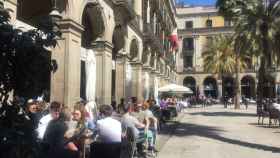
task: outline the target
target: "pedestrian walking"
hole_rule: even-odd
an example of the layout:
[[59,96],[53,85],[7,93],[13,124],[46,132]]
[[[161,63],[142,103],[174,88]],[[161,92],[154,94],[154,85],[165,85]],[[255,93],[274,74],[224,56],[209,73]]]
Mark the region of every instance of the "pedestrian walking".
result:
[[226,95],[223,97],[224,107],[225,108],[227,108],[228,104],[228,97]]

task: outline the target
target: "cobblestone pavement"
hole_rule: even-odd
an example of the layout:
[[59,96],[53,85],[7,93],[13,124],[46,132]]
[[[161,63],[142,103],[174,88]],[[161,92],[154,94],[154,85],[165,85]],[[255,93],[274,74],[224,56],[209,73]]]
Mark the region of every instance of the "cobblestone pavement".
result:
[[167,131],[166,137],[164,133],[158,137],[166,139],[161,143],[160,152],[157,157],[160,158],[280,158],[280,128],[275,126],[273,127],[268,127],[268,119],[264,121],[265,125],[257,125],[256,108],[254,105],[250,105],[248,110],[243,109],[237,110],[232,108],[224,109],[222,105],[217,105],[204,108],[199,108],[187,109],[178,123],[174,128],[173,133],[170,137]]

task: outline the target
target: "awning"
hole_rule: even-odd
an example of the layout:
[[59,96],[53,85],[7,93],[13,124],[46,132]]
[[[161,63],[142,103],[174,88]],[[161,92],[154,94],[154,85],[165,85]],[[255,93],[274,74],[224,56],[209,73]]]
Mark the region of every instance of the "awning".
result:
[[186,93],[193,94],[193,92],[190,88],[183,86],[174,84],[171,84],[167,85],[158,89],[159,92],[166,92],[181,93]]

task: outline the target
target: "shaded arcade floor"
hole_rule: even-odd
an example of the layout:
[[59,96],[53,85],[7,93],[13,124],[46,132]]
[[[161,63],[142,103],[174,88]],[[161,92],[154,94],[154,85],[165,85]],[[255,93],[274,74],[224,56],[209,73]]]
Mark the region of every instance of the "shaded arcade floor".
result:
[[[171,136],[161,149],[158,158],[185,158],[189,157],[194,158],[246,158],[250,157],[259,158],[280,158],[280,128],[267,128],[267,125],[259,126],[256,124],[257,118],[255,114],[256,110],[255,106],[250,106],[248,110],[243,109],[239,110],[235,110],[231,108],[225,110],[222,106],[216,105],[217,106],[208,107],[204,109],[200,108],[190,109],[187,110]],[[268,119],[263,122],[268,123]]]

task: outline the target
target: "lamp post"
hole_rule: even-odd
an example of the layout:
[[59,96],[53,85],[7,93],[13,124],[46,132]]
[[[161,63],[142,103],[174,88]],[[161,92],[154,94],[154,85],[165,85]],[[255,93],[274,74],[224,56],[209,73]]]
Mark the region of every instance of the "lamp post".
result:
[[52,21],[55,22],[56,22],[62,19],[62,17],[59,12],[57,5],[57,0],[53,0],[51,1],[52,5],[52,10],[49,15],[50,15]]
[[59,27],[57,23],[57,22],[61,20],[62,18],[61,14],[59,12],[57,4],[57,0],[52,0],[51,2],[52,8],[50,14],[49,12],[49,17],[52,24],[52,31],[57,32],[59,31]]

